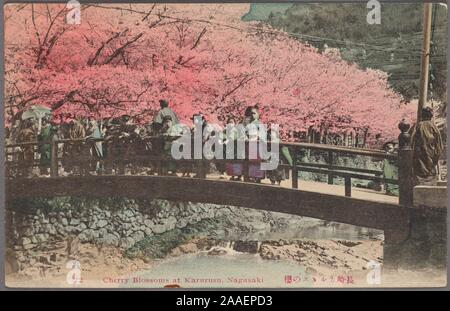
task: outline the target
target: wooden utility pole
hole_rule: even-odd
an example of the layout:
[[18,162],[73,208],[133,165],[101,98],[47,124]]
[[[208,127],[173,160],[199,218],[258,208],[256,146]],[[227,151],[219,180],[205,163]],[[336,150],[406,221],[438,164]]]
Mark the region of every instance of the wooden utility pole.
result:
[[430,45],[431,34],[432,12],[432,3],[424,3],[424,10],[423,33],[423,42],[421,64],[421,70],[419,94],[419,99],[417,115],[417,122],[421,121],[421,110],[425,107],[427,100],[428,87],[429,73]]

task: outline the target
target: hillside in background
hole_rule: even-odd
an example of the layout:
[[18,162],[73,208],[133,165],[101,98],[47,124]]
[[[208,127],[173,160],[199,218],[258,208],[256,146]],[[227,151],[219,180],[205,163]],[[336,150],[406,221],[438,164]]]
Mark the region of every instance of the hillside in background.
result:
[[249,12],[242,17],[242,21],[265,21],[269,18],[270,14],[280,13],[282,14],[289,8],[294,5],[291,3],[251,3]]
[[[383,3],[381,9],[381,25],[371,25],[367,23],[366,16],[369,11],[366,7],[366,3],[353,3],[349,4],[335,3],[321,4],[312,4],[253,4],[248,14],[244,15],[243,20],[255,20],[264,21],[276,28],[284,30],[293,36],[322,50],[327,47],[332,48],[338,48],[344,60],[356,63],[362,68],[370,68],[382,70],[389,74],[389,82],[394,89],[402,94],[406,100],[417,97],[420,72],[420,66],[422,43],[422,29],[423,9],[422,4],[402,4]],[[430,94],[431,98],[441,101],[446,102],[446,82],[447,12],[445,6],[435,5],[433,13],[432,56],[431,54]]]

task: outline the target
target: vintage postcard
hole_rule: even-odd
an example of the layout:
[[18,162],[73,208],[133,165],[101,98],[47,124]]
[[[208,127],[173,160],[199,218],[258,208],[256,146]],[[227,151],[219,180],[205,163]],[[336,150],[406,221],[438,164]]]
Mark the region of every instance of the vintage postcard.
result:
[[358,3],[100,3],[72,0],[59,3],[8,3],[4,5],[4,102],[5,230],[5,284],[11,288],[313,288],[447,287],[447,5],[442,3],[387,3],[374,0]]

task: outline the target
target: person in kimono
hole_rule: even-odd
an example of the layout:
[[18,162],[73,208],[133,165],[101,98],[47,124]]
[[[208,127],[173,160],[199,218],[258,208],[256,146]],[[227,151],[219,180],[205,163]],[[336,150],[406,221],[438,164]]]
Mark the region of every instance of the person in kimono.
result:
[[[203,147],[205,143],[209,140],[214,129],[212,125],[208,123],[208,122],[204,115],[200,112],[193,115],[191,119],[193,122],[193,126],[191,130],[191,136],[195,142],[199,130],[201,132],[199,136],[201,136],[202,144],[202,158],[203,156]],[[196,164],[191,165],[187,164],[187,170],[196,171]],[[210,163],[204,167],[204,174],[208,174],[210,171]],[[196,173],[193,178],[198,177]]]
[[[246,139],[244,133],[240,133],[238,128],[236,126],[236,121],[234,117],[229,117],[227,120],[227,126],[225,130],[224,136],[225,136],[224,142],[225,146],[224,150],[225,156],[224,154],[224,159],[226,159],[226,146],[230,144],[234,144],[234,152],[233,159],[236,160],[238,159],[237,141]],[[240,181],[243,174],[243,164],[241,163],[226,162],[226,172],[228,176],[232,176],[230,178],[231,181]]]
[[116,174],[125,175],[126,160],[133,154],[133,145],[132,143],[136,135],[135,131],[137,126],[130,122],[130,116],[125,114],[110,121],[105,134],[105,143],[107,146],[107,150],[111,153],[106,156],[110,158],[110,161],[106,160],[105,169],[107,174],[111,174],[114,168]]
[[54,139],[57,132],[57,128],[51,124],[49,119],[47,117],[43,117],[41,125],[41,132],[37,135],[38,145],[38,150],[40,157],[39,163],[40,165],[40,173],[43,175],[47,175],[51,162],[51,144],[53,139]]
[[160,105],[160,109],[156,114],[153,120],[153,123],[162,125],[164,121],[164,117],[169,116],[170,116],[172,121],[171,121],[173,125],[179,124],[179,120],[175,112],[170,108],[169,109],[169,104],[167,100],[162,99],[159,101]]
[[[259,109],[257,105],[247,107],[246,112],[244,123],[246,127],[247,133],[247,139],[248,143],[256,141],[258,144],[260,140],[259,133],[259,127],[260,123],[259,118]],[[248,156],[250,160],[248,176],[251,180],[255,182],[260,183],[265,176],[265,172],[261,168],[261,162],[260,158],[258,154],[258,150],[248,150]]]
[[[92,144],[91,150],[91,154],[95,157],[96,161],[95,169],[97,173],[100,173],[102,169],[103,163],[102,165],[103,155],[103,146],[101,141],[94,141]],[[88,138],[97,139],[101,139],[102,137],[102,132],[96,120],[92,118],[89,122],[87,133]]]
[[[18,157],[18,170],[19,176],[24,177],[29,177],[32,173],[34,158],[34,148],[33,144],[28,146],[24,146],[20,147],[21,151]],[[37,137],[36,138],[36,133],[32,119],[27,119],[23,121],[22,127],[18,133],[16,138],[16,142],[19,143],[35,142]]]
[[[226,127],[224,128],[216,128],[214,132],[217,136],[218,134],[218,143],[221,145],[222,149],[222,159],[225,160],[226,158],[226,144],[228,143],[228,139],[226,135]],[[215,164],[216,170],[219,172],[220,176],[219,178],[223,179],[225,174],[226,174],[226,162],[224,161],[216,161]],[[228,118],[226,123],[225,127],[227,125],[230,120],[230,118]],[[234,118],[232,122],[234,123]]]
[[[282,180],[283,181],[287,178],[286,173],[286,169],[284,168],[279,167],[273,170],[266,171],[266,175],[269,179],[270,180],[272,185],[276,184],[280,185]],[[294,162],[291,155],[289,150],[288,147],[284,146],[280,146],[280,164],[288,164],[289,166],[293,166]],[[272,140],[272,132],[270,129],[268,132],[268,135],[267,139],[269,145]],[[279,136],[277,132],[275,137],[279,142]]]
[[176,166],[176,162],[173,160],[169,160],[172,156],[171,152],[172,144],[174,140],[180,137],[179,128],[174,124],[171,115],[166,115],[168,116],[164,116],[162,125],[161,132],[163,139],[163,155],[167,158],[163,162],[163,171],[169,175],[175,176],[177,167]]
[[416,184],[434,184],[437,180],[437,172],[436,168],[439,160],[444,149],[444,144],[439,130],[433,121],[433,111],[431,107],[426,107],[422,110],[421,117],[421,121],[412,128],[411,132],[413,155],[413,172]]
[[84,161],[83,157],[86,155],[85,141],[79,141],[86,138],[86,131],[83,125],[80,120],[74,119],[70,121],[69,125],[67,138],[74,141],[64,143],[64,167],[67,172],[71,171],[76,174],[80,172],[80,168],[82,168]]

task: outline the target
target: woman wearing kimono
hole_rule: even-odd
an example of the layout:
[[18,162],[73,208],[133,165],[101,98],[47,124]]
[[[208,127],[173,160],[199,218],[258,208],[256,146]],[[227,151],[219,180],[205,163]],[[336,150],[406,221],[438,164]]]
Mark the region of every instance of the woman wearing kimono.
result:
[[163,140],[163,155],[167,158],[163,163],[163,169],[164,173],[172,176],[176,176],[177,165],[175,161],[171,160],[172,156],[171,150],[174,139],[175,140],[181,136],[181,132],[180,127],[176,124],[174,124],[171,115],[166,115],[168,116],[164,116],[161,131],[162,136]]
[[37,135],[38,145],[38,151],[40,155],[40,161],[39,159],[40,169],[40,173],[44,175],[48,175],[48,169],[51,163],[51,143],[54,137],[57,132],[57,128],[50,124],[49,120],[46,118],[42,118],[42,125],[41,132]]
[[[260,143],[259,130],[260,121],[259,120],[259,110],[256,105],[247,107],[246,112],[244,123],[246,130],[248,146],[250,146],[252,142]],[[260,157],[258,153],[258,148],[255,150],[251,150],[249,148],[247,156],[250,161],[248,175],[250,179],[258,183],[265,177],[265,172],[261,168],[261,162]]]
[[[100,141],[96,141],[92,143],[91,154],[95,157],[96,161],[96,165],[95,169],[97,173],[100,173],[102,168],[103,150],[102,142]],[[96,120],[93,119],[89,121],[88,138],[97,139],[103,138],[102,137],[102,132],[100,129]]]
[[[19,176],[25,177],[29,177],[32,172],[34,160],[34,148],[33,144],[28,146],[22,146],[21,149],[22,152],[20,153],[18,158],[19,170]],[[18,133],[16,140],[17,143],[25,143],[32,142],[36,141],[36,134],[31,119],[26,119],[28,120],[24,120],[23,126]]]
[[[267,176],[270,180],[273,186],[276,182],[279,186],[281,183],[281,181],[286,179],[286,172],[284,168],[279,167],[273,170],[267,171]],[[280,158],[279,160],[280,164],[288,164],[289,166],[293,166],[293,162],[294,163],[289,150],[287,146],[281,146],[280,149]],[[272,133],[269,129],[267,138],[268,142],[270,142],[272,138]],[[277,132],[276,135],[276,139],[279,140],[279,136]]]
[[430,107],[424,107],[421,112],[421,121],[410,130],[411,132],[413,155],[413,172],[416,184],[424,184],[435,185],[437,180],[437,166],[440,158],[445,148],[441,135],[439,130],[433,121],[433,109]]
[[[76,141],[72,142],[66,142],[64,145],[64,167],[66,171],[72,171],[72,173],[77,174],[79,173],[84,161],[83,157],[85,154],[84,150],[86,150],[85,146],[83,141]],[[71,120],[68,132],[68,139],[73,140],[78,140],[86,138],[86,133],[85,129],[83,125],[80,121],[76,120]]]
[[[224,152],[224,159],[226,159],[226,146],[233,144],[234,146],[234,152],[233,159],[238,159],[237,142],[239,140],[245,140],[245,133],[240,133],[238,128],[236,127],[235,120],[232,116],[227,119],[227,127],[225,131],[225,136],[223,141],[225,145]],[[237,163],[227,162],[225,166],[227,175],[230,176],[230,181],[240,181],[243,174],[243,163]]]

